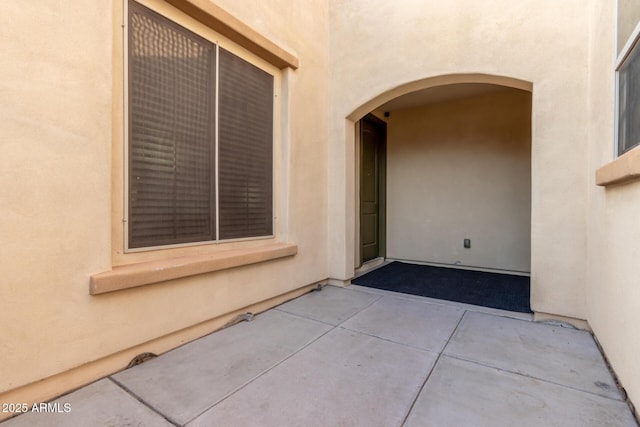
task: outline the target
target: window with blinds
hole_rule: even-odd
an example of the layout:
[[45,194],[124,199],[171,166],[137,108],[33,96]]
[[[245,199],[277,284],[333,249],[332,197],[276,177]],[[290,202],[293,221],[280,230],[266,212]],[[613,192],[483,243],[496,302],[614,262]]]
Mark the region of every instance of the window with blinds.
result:
[[272,160],[273,108],[273,77],[265,72],[221,48],[219,54],[219,208],[220,239],[226,239],[270,235],[272,228]]
[[636,41],[618,71],[618,154],[620,155],[640,144],[640,52],[639,43]]
[[132,0],[129,4],[128,63],[128,247],[138,248],[272,235],[273,99],[274,76]]

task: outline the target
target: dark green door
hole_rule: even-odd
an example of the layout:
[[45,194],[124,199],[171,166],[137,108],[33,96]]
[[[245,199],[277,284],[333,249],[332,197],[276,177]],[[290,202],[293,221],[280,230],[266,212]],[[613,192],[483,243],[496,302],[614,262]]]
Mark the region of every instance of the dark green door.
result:
[[386,140],[386,123],[373,116],[369,115],[361,120],[360,134],[360,245],[361,262],[365,262],[384,255],[385,229],[385,192],[385,162]]

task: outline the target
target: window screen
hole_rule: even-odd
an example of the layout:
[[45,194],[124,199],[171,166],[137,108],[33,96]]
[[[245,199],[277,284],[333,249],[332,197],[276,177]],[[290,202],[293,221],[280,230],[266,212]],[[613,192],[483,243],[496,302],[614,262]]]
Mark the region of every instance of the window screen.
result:
[[129,0],[128,70],[129,144],[128,213],[129,247],[134,248],[272,235],[273,99],[273,76],[246,61],[139,4]]
[[129,130],[129,219],[130,247],[149,246],[207,240],[214,239],[214,155],[215,45],[136,3],[131,2],[129,41],[129,101],[130,105]]
[[219,54],[219,169],[219,213],[220,239],[272,235],[272,157],[273,111],[273,77],[260,69],[221,48]]
[[618,100],[618,154],[621,154],[640,144],[640,49],[637,42],[620,68],[618,74],[619,95]]

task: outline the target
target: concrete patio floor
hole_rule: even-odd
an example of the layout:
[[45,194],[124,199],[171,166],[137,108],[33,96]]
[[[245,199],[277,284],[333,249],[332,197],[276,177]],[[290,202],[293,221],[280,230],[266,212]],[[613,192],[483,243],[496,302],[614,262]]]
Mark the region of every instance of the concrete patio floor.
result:
[[129,369],[100,380],[54,401],[72,407],[69,413],[30,413],[5,421],[1,427],[32,426],[354,426],[638,426],[590,333],[557,325],[533,323],[531,316],[353,286],[342,288],[327,286],[231,327],[212,334]]

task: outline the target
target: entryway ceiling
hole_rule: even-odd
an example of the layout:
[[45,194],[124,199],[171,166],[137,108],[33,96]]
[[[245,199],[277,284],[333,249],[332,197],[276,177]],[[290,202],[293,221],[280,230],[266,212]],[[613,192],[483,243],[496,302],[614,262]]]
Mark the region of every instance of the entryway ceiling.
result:
[[383,112],[389,112],[403,109],[414,108],[425,105],[491,93],[496,92],[512,90],[518,90],[509,87],[491,84],[481,83],[460,83],[433,87],[409,93],[398,97],[380,106],[377,110]]

